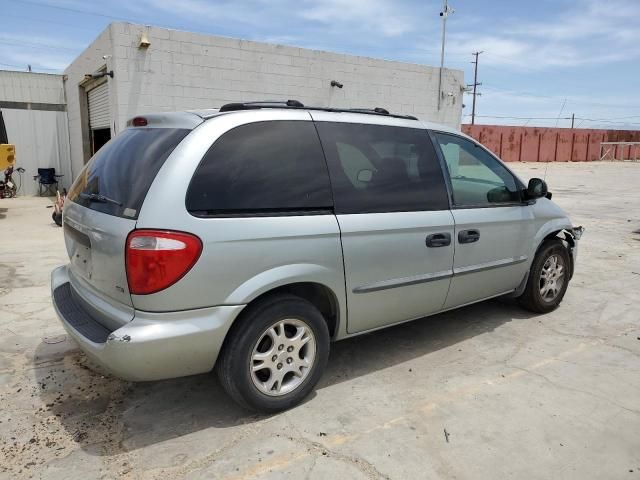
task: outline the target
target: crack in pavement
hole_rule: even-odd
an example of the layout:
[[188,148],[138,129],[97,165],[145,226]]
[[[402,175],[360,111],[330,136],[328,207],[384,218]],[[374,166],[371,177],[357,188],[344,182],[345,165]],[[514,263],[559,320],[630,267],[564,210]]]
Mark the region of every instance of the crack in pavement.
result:
[[[163,479],[170,478],[181,478],[194,471],[202,469],[207,467],[217,460],[220,456],[234,447],[251,434],[255,434],[264,427],[261,425],[247,425],[245,429],[215,451],[205,456],[192,461],[186,464],[175,467],[163,467],[158,469],[146,470],[145,473],[151,474],[153,478]],[[157,470],[157,474],[153,473]]]
[[330,449],[321,443],[310,440],[302,436],[297,437],[286,437],[293,442],[299,442],[306,446],[308,451],[318,453],[323,456],[329,456],[333,458],[356,467],[360,471],[368,478],[375,480],[379,479],[392,480],[389,476],[379,471],[373,464],[361,457],[356,455],[349,455],[343,454],[334,450]]
[[554,386],[562,389],[579,393],[599,399],[616,406],[621,409],[635,414],[640,415],[640,410],[637,410],[623,406],[611,399],[585,390],[560,384],[550,379],[545,375],[528,369],[526,368],[508,364],[505,366],[533,375],[542,379]]

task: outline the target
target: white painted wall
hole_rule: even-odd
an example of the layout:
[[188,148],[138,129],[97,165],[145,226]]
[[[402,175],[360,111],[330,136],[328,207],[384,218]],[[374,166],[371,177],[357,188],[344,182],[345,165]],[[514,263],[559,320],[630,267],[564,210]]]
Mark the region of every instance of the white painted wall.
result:
[[[26,171],[22,176],[22,184],[18,195],[33,195],[37,193],[38,185],[33,179],[37,172],[37,168],[55,168],[57,174],[65,175],[59,181],[59,188],[69,187],[72,179],[69,158],[69,146],[67,112],[54,111],[2,109],[3,116],[9,141],[16,146],[16,167],[23,167]],[[16,171],[13,178],[19,183],[19,176]]]
[[[122,23],[115,23],[111,26],[114,49],[113,59],[118,87],[118,125],[123,126],[127,119],[137,114],[153,111],[216,107],[232,101],[295,98],[308,105],[339,107],[384,107],[395,113],[413,114],[423,119],[459,127],[461,118],[463,71],[445,70],[443,90],[454,93],[454,97],[447,97],[441,110],[437,110],[438,68],[299,48]],[[137,48],[142,32],[147,32],[151,45],[146,49]],[[332,79],[344,84],[343,90],[329,86]]]
[[11,71],[0,71],[0,100],[6,101],[19,102],[47,103],[52,104],[65,104],[62,74],[60,75]]
[[[308,105],[338,107],[383,107],[394,113],[412,114],[422,119],[459,127],[461,121],[463,72],[458,70],[444,70],[443,90],[454,94],[443,101],[441,111],[437,109],[438,68],[229,38],[117,22],[112,24],[64,71],[68,78],[65,83],[71,136],[71,153],[74,173],[78,173],[83,163],[80,105],[80,86],[86,74],[105,66],[114,72],[114,79],[109,79],[113,134],[122,130],[129,118],[142,113],[218,107],[228,102],[273,99],[297,99]],[[140,36],[145,31],[151,43],[147,49],[138,48]],[[329,86],[332,79],[344,84],[343,90]],[[105,60],[102,55],[112,56]]]
[[[38,185],[33,179],[39,168],[55,168],[57,173],[65,175],[60,181],[60,187],[69,187],[71,178],[67,112],[57,111],[26,109],[2,108],[2,113],[9,141],[16,146],[16,167],[21,167],[26,170],[22,177],[22,182],[19,195],[31,195],[36,193]],[[43,103],[60,106],[65,103],[63,83],[63,76],[28,72],[0,71],[0,101],[27,104]],[[15,171],[14,179],[20,185],[20,175]],[[33,105],[23,105],[28,108]]]

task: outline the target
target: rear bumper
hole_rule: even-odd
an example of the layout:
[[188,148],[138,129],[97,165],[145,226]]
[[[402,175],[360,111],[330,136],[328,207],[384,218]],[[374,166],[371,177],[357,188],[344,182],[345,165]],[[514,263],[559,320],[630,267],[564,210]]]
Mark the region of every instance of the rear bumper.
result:
[[158,380],[208,372],[213,368],[227,332],[232,323],[244,306],[223,306],[184,311],[159,313],[136,311],[133,320],[119,328],[112,330],[104,326],[104,322],[99,322],[78,302],[74,301],[74,288],[70,282],[67,266],[54,269],[51,275],[51,284],[53,304],[57,314],[70,336],[74,338],[84,352],[94,361],[116,376],[127,380],[138,381]]

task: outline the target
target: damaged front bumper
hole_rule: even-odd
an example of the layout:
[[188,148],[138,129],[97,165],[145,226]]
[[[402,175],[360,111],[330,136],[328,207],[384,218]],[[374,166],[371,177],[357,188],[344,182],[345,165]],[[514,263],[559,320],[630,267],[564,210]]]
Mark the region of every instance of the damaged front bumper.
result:
[[53,304],[56,312],[70,336],[76,340],[80,347],[93,361],[118,377],[134,381],[158,380],[208,372],[213,368],[227,332],[232,323],[244,306],[222,306],[175,312],[145,312],[136,310],[132,320],[119,328],[111,330],[95,319],[78,298],[83,296],[71,283],[66,265],[53,270],[51,277],[51,285]]
[[567,241],[569,250],[571,254],[572,265],[571,266],[571,278],[575,270],[577,260],[578,250],[578,242],[581,238],[586,228],[579,226],[564,230],[567,234],[564,239]]
[[573,237],[576,241],[580,240],[585,230],[585,228],[581,226],[579,226],[568,230],[568,231]]

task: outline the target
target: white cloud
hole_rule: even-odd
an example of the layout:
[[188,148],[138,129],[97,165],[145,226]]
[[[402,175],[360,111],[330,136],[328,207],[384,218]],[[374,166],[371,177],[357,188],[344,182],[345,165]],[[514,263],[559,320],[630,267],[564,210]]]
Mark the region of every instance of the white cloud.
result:
[[[159,9],[185,19],[198,21],[225,22],[232,22],[242,25],[264,26],[266,21],[275,26],[286,27],[289,31],[304,22],[315,23],[329,29],[346,29],[353,32],[369,31],[379,33],[387,37],[395,37],[413,31],[416,25],[407,5],[389,0],[252,0],[240,2],[232,1],[223,1],[209,2],[205,0],[145,0],[146,7]],[[133,5],[132,10],[138,10]]]
[[265,5],[260,1],[245,2],[223,1],[209,2],[205,0],[181,0],[177,2],[173,0],[144,0],[145,6],[136,10],[144,11],[147,8],[151,8],[158,9],[179,17],[202,22],[233,22],[241,24],[254,24],[261,19],[264,21],[265,17],[262,16]]
[[307,6],[303,7],[300,16],[305,19],[314,21],[333,26],[341,27],[347,24],[354,24],[379,31],[385,36],[392,37],[402,35],[413,31],[415,27],[412,17],[402,11],[401,4],[388,0],[317,0],[313,2],[305,2]]
[[487,28],[478,27],[476,32],[454,33],[449,38],[448,51],[453,54],[469,55],[472,51],[484,50],[486,54],[483,58],[483,65],[494,65],[521,70],[541,70],[549,68],[601,64],[629,60],[639,57],[640,30],[636,24],[636,19],[640,17],[640,2],[632,4],[613,1],[605,3],[594,0],[576,1],[571,9],[549,12],[549,18],[544,21],[501,20],[505,28],[496,28],[496,24],[487,24]]

